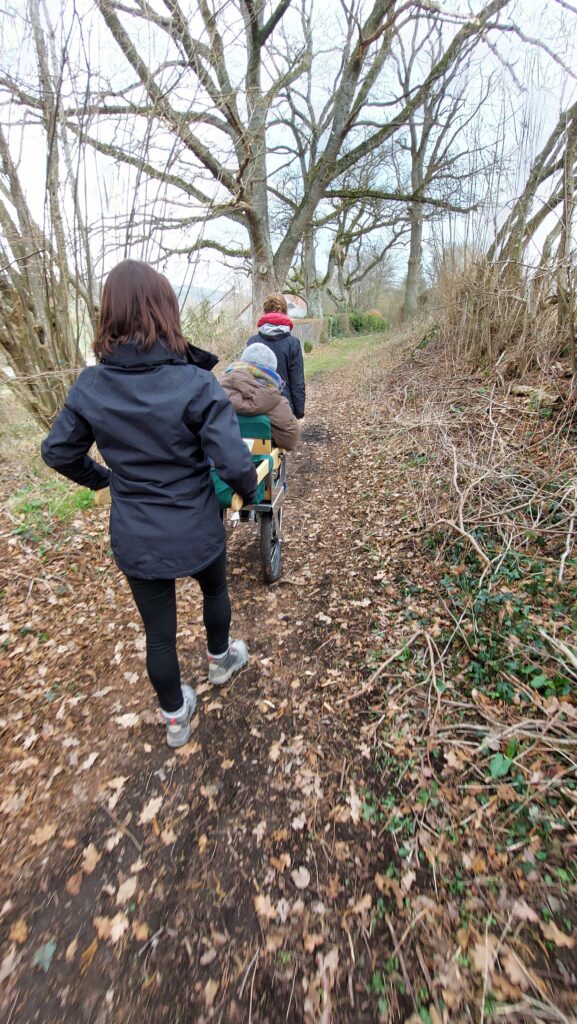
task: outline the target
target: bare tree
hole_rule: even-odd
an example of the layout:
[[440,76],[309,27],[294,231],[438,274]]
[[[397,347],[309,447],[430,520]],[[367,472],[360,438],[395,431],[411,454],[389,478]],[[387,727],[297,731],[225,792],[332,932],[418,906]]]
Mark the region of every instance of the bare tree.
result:
[[[283,287],[296,252],[331,184],[388,141],[421,105],[432,86],[454,65],[463,49],[489,33],[508,0],[489,0],[469,19],[461,19],[449,42],[410,93],[397,98],[376,117],[373,102],[396,35],[421,9],[420,3],[389,0],[342,0],[337,16],[331,15],[332,30],[342,21],[342,37],[324,48],[315,39],[310,1],[229,0],[225,5],[199,0],[197,16],[188,18],[177,0],[164,0],[158,11],[142,0],[97,0],[98,9],[134,77],[120,95],[102,89],[87,105],[68,111],[68,124],[79,132],[79,119],[93,118],[92,130],[82,129],[82,139],[104,154],[137,169],[144,178],[159,180],[197,209],[184,218],[187,228],[203,224],[202,234],[189,248],[208,248],[233,258],[250,254],[254,302],[258,304],[267,290]],[[276,238],[271,228],[271,203],[282,168],[296,160],[294,149],[279,136],[279,127],[291,114],[285,102],[289,88],[307,77],[310,67],[329,64],[329,56],[337,68],[322,97],[314,99],[315,120],[311,123],[310,106],[297,107],[295,130],[311,141],[305,173],[282,235]],[[205,227],[223,219],[241,228],[248,242],[210,237]],[[116,140],[118,125],[139,122],[132,147]],[[143,152],[140,142],[146,135],[147,149]],[[288,31],[286,18],[296,16]],[[143,32],[149,36],[148,46],[143,46]]]
[[[81,216],[71,152],[62,129],[59,101],[62,67],[42,25],[39,0],[28,0],[28,16],[37,82],[34,108],[45,147],[45,194],[42,226],[32,213],[12,143],[20,141],[17,123],[0,130],[0,351],[10,372],[0,371],[0,382],[12,386],[37,420],[48,425],[60,406],[74,373],[84,361],[81,345],[82,319],[94,315],[94,280],[85,222]],[[75,238],[71,239],[64,204],[63,178],[67,180],[68,207],[72,214]]]

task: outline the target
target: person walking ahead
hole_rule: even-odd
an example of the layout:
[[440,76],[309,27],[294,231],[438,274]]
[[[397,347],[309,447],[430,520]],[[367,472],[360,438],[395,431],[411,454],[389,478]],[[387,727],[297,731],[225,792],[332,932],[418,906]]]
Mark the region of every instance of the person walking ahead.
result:
[[277,371],[285,383],[281,392],[288,400],[294,414],[299,421],[305,416],[305,394],[304,365],[300,341],[291,334],[294,324],[288,316],[288,308],[286,300],[282,294],[271,294],[263,302],[263,314],[258,321],[258,334],[251,336],[246,343],[247,347],[257,343],[264,343],[274,352],[277,362]]
[[[252,458],[240,436],[236,415],[219,383],[209,371],[217,359],[187,344],[182,334],[177,299],[167,279],[145,263],[126,259],[109,274],[104,286],[93,351],[101,362],[82,370],[41,449],[45,463],[73,481],[95,490],[111,486],[110,538],[115,561],[127,578],[146,631],[147,668],[166,722],[168,746],[179,747],[188,741],[197,698],[191,685],[182,685],[176,647],[176,578],[192,576],[201,584],[208,651],[208,681],[220,686],[248,662],[246,643],[229,640],[231,609],[227,588],[225,534],[210,474],[210,459],[221,477],[249,503],[255,495],[257,480]],[[86,454],[95,440],[108,468],[100,465]]]

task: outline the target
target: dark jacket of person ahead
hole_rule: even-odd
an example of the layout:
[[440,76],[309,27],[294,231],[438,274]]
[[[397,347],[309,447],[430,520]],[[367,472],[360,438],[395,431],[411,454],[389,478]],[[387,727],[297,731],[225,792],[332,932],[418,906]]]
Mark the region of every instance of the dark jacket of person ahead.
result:
[[249,416],[265,414],[270,418],[273,444],[290,451],[297,447],[299,439],[299,424],[291,409],[288,401],[281,393],[282,381],[276,371],[276,360],[274,352],[267,346],[256,343],[247,347],[238,361],[229,366],[222,380],[222,385],[237,413]]
[[[210,367],[217,360],[192,346],[181,356],[170,350],[161,337],[146,351],[130,341],[110,347],[110,354],[102,353],[100,364],[84,369],[68,395],[64,407],[42,445],[42,457],[47,464],[75,482],[95,490],[110,485],[111,497],[110,531],[112,548],[117,566],[129,576],[145,579],[174,578],[195,574],[213,562],[225,547],[225,534],[211,478],[209,459],[225,482],[250,502],[256,488],[256,474],[250,453],[241,438],[235,412],[216,378],[197,363]],[[86,455],[95,440],[108,469]]]
[[277,371],[284,381],[282,393],[288,400],[292,410],[297,419],[303,419],[305,412],[305,388],[303,356],[300,341],[291,334],[294,324],[287,314],[287,302],[281,294],[272,294],[266,298],[263,305],[264,313],[257,323],[258,333],[250,337],[247,342],[247,347],[256,343],[263,343],[273,351],[277,360]]

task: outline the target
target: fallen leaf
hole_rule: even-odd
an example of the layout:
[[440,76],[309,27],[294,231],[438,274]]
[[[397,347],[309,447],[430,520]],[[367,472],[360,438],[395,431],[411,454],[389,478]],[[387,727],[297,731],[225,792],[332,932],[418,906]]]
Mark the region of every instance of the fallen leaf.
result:
[[291,872],[291,877],[297,889],[302,890],[306,889],[310,883],[310,873],[304,865]]
[[370,893],[366,893],[352,908],[351,913],[357,914],[361,915],[367,913],[370,909],[372,905],[372,897]]
[[97,932],[98,938],[114,943],[118,942],[129,926],[129,920],[123,912],[119,912],[113,918],[105,917],[94,917],[93,924]]
[[266,831],[266,822],[267,821],[263,820],[252,830],[252,834],[256,837],[257,843],[257,847],[260,847]]
[[286,853],[281,853],[278,858],[271,856],[270,861],[271,865],[282,874],[286,868],[290,867],[291,863],[291,859],[290,854]]
[[27,924],[24,918],[18,918],[12,925],[10,929],[9,936],[10,941],[20,944],[25,942],[27,938],[29,929]]
[[160,838],[163,845],[167,846],[172,845],[176,841],[177,837],[175,833],[172,828],[168,828],[161,831]]
[[131,865],[130,870],[131,874],[137,874],[141,871],[146,867],[146,862],[143,861],[141,857],[140,857]]
[[513,950],[509,947],[505,947],[505,950],[499,954],[499,960],[502,967],[508,976],[511,982],[516,985],[524,991],[528,989],[531,985],[531,980],[527,971],[522,962]]
[[351,781],[350,786],[350,794],[348,800],[350,807],[351,819],[353,824],[357,824],[361,821],[362,802],[357,793],[354,785]]
[[163,796],[158,796],[160,797],[153,798],[144,806],[139,818],[139,824],[146,824],[152,821],[158,813],[163,801]]
[[199,851],[202,856],[206,848],[208,841],[206,834],[202,834],[198,841],[198,845]]
[[147,923],[138,921],[132,921],[132,931],[135,938],[139,941],[146,941],[149,936],[149,927]]
[[140,718],[137,713],[131,712],[116,717],[115,721],[121,728],[126,729],[133,728],[139,724]]
[[306,952],[313,953],[317,947],[321,946],[324,942],[326,937],[322,934],[307,933],[304,937],[304,947]]
[[254,904],[257,915],[266,920],[271,920],[277,917],[277,913],[276,909],[272,904],[269,895],[261,894],[254,897]]
[[213,979],[209,979],[204,990],[204,1000],[206,1009],[210,1009],[214,1002],[219,986],[219,982]]
[[404,893],[408,893],[416,879],[416,874],[413,870],[409,870],[401,877],[401,887]]
[[114,833],[106,840],[105,847],[108,852],[110,852],[118,845],[122,838],[122,832],[118,831]]
[[137,879],[134,875],[130,875],[119,887],[116,896],[116,904],[121,906],[127,904],[131,899],[136,891],[137,883]]
[[281,755],[281,745],[282,741],[274,741],[269,750],[269,759],[275,763],[278,761]]
[[494,964],[499,943],[497,938],[491,934],[487,934],[484,938],[477,942],[471,951],[471,957],[473,965],[478,972],[485,977],[492,969]]
[[55,954],[57,947],[56,941],[48,941],[37,949],[32,960],[32,966],[38,966],[46,973],[48,972]]
[[92,874],[101,856],[94,844],[90,843],[83,851],[82,860],[82,869],[86,875]]
[[95,763],[99,756],[99,752],[91,752],[78,768],[78,772],[89,770]]
[[552,922],[546,922],[539,921],[540,928],[545,939],[551,941],[559,948],[567,948],[572,949],[575,945],[575,938],[563,932]]
[[48,823],[37,828],[32,834],[30,838],[30,841],[33,846],[39,846],[43,845],[51,839],[57,833],[57,824]]
[[83,877],[83,871],[79,871],[70,876],[66,884],[66,891],[72,895],[76,896],[79,894]]
[[216,959],[217,955],[217,951],[214,947],[210,947],[200,958],[200,962],[201,966],[208,966]]
[[303,813],[292,820],[291,825],[294,830],[297,831],[304,829],[306,822],[306,817],[303,811]]
[[18,953],[16,945],[12,947],[4,957],[0,965],[0,985],[11,975],[18,964],[22,956],[22,953]]
[[523,899],[517,899],[514,903],[512,909],[512,915],[519,920],[539,924],[540,920],[538,915],[535,910],[528,905]]
[[67,963],[72,962],[76,954],[78,943],[78,937],[75,937],[69,944],[66,950],[65,955],[65,959]]
[[235,763],[235,760],[226,758],[221,763],[221,767],[223,770],[227,770],[233,767]]
[[89,946],[83,952],[80,959],[80,973],[84,974],[91,965],[98,947],[98,939],[95,937]]

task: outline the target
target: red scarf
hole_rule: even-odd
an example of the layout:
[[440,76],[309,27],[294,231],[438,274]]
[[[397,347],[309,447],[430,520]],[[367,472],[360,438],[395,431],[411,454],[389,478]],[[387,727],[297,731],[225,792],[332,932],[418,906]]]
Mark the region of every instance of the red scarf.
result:
[[294,327],[293,321],[287,316],[281,313],[275,312],[265,313],[258,321],[257,327],[260,327],[266,323],[276,326],[288,326],[291,331]]

